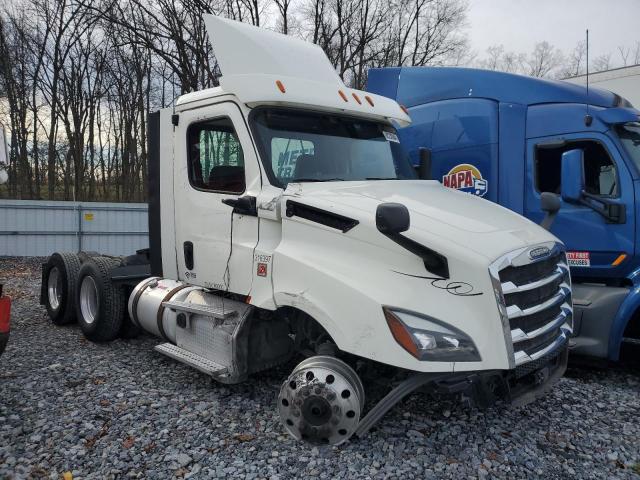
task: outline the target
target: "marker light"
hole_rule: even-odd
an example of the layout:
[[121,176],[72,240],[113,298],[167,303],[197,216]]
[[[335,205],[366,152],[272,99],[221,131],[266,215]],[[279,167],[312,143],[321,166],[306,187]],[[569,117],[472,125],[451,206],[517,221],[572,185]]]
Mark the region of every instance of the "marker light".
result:
[[374,103],[370,96],[365,96],[366,101],[373,107],[374,105]]
[[397,343],[415,357],[419,359],[419,350],[411,335],[399,318],[390,310],[384,307],[382,308],[389,327],[393,336]]
[[363,104],[362,103],[358,96],[357,97],[356,93],[352,93],[353,98],[354,98],[359,105]]
[[276,83],[276,85],[281,92],[282,94],[286,93],[286,90],[283,84],[280,80],[277,80]]
[[408,110],[404,105],[400,104],[400,107],[403,112],[408,115],[409,115],[409,111]]
[[338,92],[342,99],[346,102],[348,102],[348,99],[344,92],[341,90],[338,91]]
[[413,356],[422,361],[442,361],[457,362],[480,361],[481,358],[472,340],[465,334],[456,328],[422,314],[399,309],[392,309],[388,307],[383,307],[383,312],[391,332],[397,343]]
[[619,265],[626,259],[627,255],[623,253],[624,254],[621,254],[613,261],[612,266],[617,266]]

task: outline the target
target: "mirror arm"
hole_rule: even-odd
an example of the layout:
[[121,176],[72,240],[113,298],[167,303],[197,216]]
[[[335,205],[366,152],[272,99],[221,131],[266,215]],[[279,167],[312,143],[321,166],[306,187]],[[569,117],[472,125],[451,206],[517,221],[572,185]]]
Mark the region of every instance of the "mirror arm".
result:
[[549,231],[557,215],[558,211],[554,211],[556,212],[547,212],[539,225],[546,230]]
[[233,207],[233,213],[252,216],[257,216],[257,212],[256,197],[247,195],[236,199],[234,198],[228,198],[222,199],[222,203],[227,205]]
[[432,180],[432,162],[431,151],[426,148],[422,147],[418,149],[419,160],[419,164],[416,169],[419,179],[426,180]]

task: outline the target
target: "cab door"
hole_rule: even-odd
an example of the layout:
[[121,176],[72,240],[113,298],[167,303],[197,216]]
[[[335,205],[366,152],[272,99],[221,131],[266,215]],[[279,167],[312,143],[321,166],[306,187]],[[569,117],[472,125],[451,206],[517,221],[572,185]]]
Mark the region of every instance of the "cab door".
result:
[[588,206],[561,201],[561,207],[550,231],[566,243],[573,274],[577,276],[607,276],[613,273],[612,269],[616,267],[616,274],[625,269],[626,263],[614,264],[621,254],[633,255],[635,246],[635,222],[633,185],[630,173],[615,145],[603,134],[590,132],[532,139],[527,144],[527,174],[525,200],[525,216],[538,223],[544,215],[540,208],[540,192],[545,191],[560,194],[561,159],[562,153],[575,149],[583,149],[585,184],[585,192],[624,206],[626,213],[624,221],[613,223]]
[[258,240],[258,219],[250,209],[234,209],[233,204],[240,198],[250,199],[258,196],[260,185],[260,175],[256,154],[239,106],[232,102],[228,101],[180,113],[176,133],[176,154],[174,162],[175,230],[178,271],[178,278],[194,285],[246,295],[250,292],[252,279],[253,252]]

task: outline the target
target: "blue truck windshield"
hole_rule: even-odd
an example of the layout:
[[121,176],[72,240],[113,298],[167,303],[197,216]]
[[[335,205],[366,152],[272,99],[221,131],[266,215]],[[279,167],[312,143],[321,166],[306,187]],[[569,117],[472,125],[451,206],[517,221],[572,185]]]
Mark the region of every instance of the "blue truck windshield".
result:
[[628,123],[616,125],[615,130],[625,149],[634,162],[639,172],[640,170],[640,122],[630,122]]
[[252,125],[265,168],[272,183],[283,188],[290,182],[315,182],[369,180],[391,180],[416,179],[415,172],[399,143],[395,130],[391,126],[367,120],[333,114],[288,109],[262,108],[251,116]]

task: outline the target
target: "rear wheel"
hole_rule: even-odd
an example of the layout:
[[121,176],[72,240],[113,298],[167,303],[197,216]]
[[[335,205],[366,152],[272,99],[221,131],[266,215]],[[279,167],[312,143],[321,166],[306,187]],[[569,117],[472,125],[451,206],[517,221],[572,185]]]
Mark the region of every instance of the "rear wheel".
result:
[[76,307],[78,322],[86,338],[92,341],[100,342],[109,341],[117,338],[122,327],[126,308],[126,298],[122,288],[114,286],[110,277],[110,270],[120,265],[120,260],[106,257],[94,257],[85,261],[80,269],[78,277],[78,286],[76,294]]
[[311,443],[337,445],[347,440],[354,432],[358,424],[364,405],[364,389],[361,381],[355,371],[344,362],[334,357],[326,356],[315,356],[305,360],[298,365],[282,386],[278,399],[278,405],[281,421],[286,430],[294,437]]
[[48,260],[44,267],[43,282],[43,300],[49,316],[54,324],[61,325],[72,323],[76,319],[75,296],[76,285],[80,267],[80,262],[78,254],[74,253],[59,253],[55,252]]

